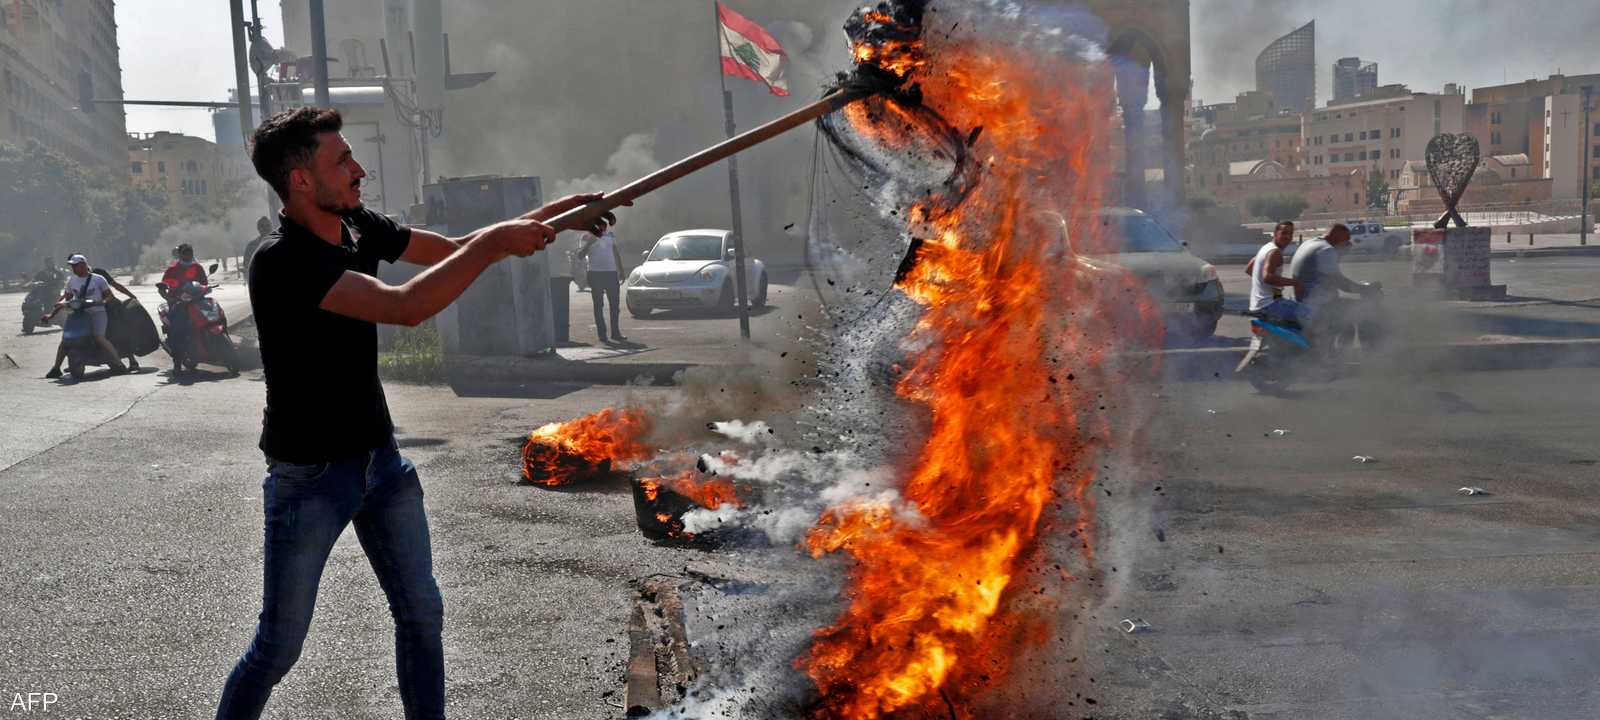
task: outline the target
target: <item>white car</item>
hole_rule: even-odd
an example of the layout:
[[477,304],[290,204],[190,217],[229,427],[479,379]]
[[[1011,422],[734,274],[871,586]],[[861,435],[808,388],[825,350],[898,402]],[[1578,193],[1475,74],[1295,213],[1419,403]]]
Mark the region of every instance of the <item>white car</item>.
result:
[[[634,317],[647,317],[654,309],[691,309],[728,311],[735,307],[736,293],[731,230],[695,229],[674,232],[661,237],[649,251],[643,252],[644,262],[630,273],[623,285],[625,306]],[[746,285],[750,306],[765,307],[768,295],[768,278],[763,262],[747,255],[745,262]]]
[[1352,249],[1358,252],[1374,254],[1384,257],[1395,257],[1403,247],[1411,243],[1409,228],[1405,229],[1388,229],[1381,222],[1373,220],[1353,220],[1345,223],[1350,228]]

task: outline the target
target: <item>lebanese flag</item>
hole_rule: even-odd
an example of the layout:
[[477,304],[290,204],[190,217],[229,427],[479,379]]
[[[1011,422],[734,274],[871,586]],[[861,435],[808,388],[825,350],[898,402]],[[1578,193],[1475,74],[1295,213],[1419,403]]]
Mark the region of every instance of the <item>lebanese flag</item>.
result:
[[788,96],[788,92],[784,72],[787,60],[786,55],[775,38],[758,25],[717,2],[716,7],[719,21],[722,71],[724,75],[742,77],[763,83],[773,95]]

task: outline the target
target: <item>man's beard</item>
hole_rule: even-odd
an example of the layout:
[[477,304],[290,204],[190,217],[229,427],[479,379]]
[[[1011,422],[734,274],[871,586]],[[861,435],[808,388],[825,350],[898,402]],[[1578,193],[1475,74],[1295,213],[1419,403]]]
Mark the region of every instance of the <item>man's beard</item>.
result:
[[323,211],[342,215],[362,208],[363,204],[358,193],[356,199],[353,203],[347,203],[342,200],[339,193],[333,189],[333,186],[319,183],[313,198],[315,205]]

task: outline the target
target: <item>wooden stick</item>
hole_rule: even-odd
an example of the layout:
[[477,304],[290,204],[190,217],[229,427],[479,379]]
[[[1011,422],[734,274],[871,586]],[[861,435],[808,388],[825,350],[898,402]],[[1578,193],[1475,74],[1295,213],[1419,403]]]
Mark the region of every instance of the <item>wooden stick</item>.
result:
[[873,93],[865,90],[840,90],[811,104],[691,155],[608,193],[602,199],[564,213],[546,222],[559,231],[566,230],[586,231],[605,213],[694,172],[836,110]]

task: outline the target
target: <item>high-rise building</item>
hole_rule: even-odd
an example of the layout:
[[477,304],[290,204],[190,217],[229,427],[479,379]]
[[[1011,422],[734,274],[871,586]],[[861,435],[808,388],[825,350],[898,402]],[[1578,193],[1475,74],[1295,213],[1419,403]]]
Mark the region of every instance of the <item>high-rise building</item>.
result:
[[80,93],[86,92],[96,99],[122,99],[122,89],[113,0],[8,0],[0,3],[0,143],[22,146],[33,140],[84,165],[121,174],[128,163],[123,106],[116,104],[98,104],[87,112],[78,109]]
[[1277,109],[1286,112],[1302,112],[1313,107],[1315,102],[1315,56],[1314,52],[1315,22],[1311,22],[1273,41],[1257,57],[1255,62],[1256,90],[1272,93]]
[[1338,102],[1354,100],[1365,90],[1375,89],[1378,85],[1378,65],[1374,62],[1363,63],[1359,57],[1340,58],[1333,66],[1333,101]]

